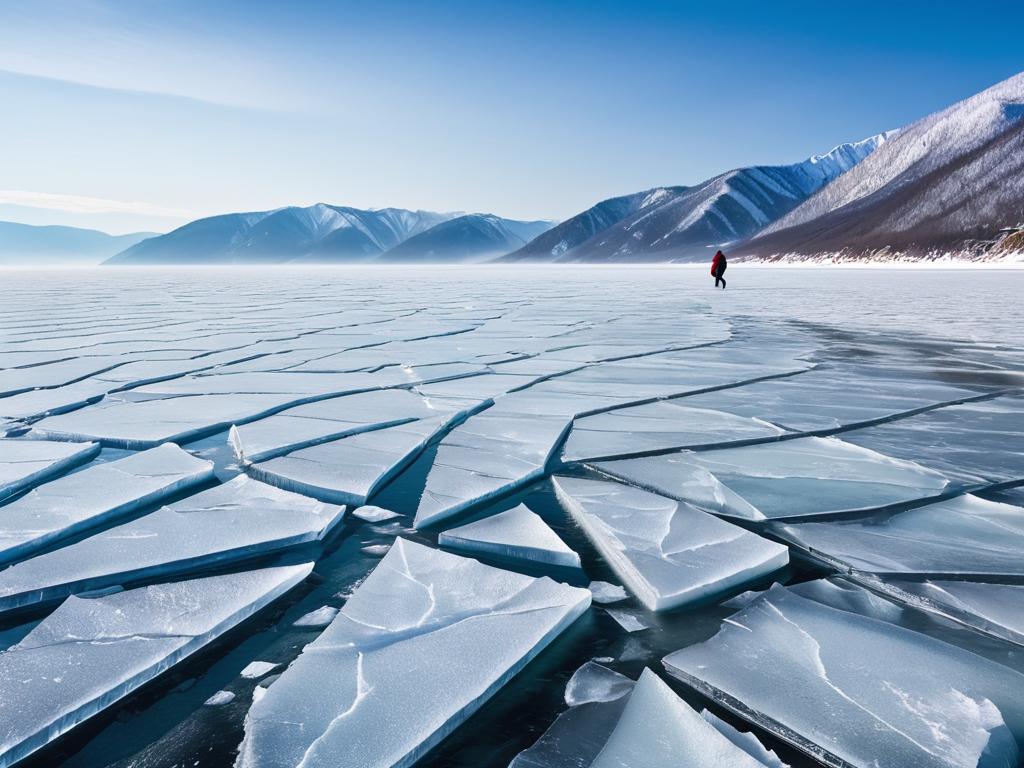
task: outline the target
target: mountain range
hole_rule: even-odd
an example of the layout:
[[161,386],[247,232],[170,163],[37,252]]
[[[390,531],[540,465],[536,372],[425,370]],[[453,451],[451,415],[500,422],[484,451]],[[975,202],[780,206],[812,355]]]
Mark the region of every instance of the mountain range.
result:
[[156,264],[304,263],[353,263],[383,261],[447,261],[480,260],[509,252],[550,227],[553,222],[520,222],[486,214],[440,213],[392,208],[369,210],[320,203],[307,207],[288,207],[270,211],[228,214],[197,220],[161,236],[138,243],[109,260],[109,264],[135,265]]
[[97,264],[148,237],[152,237],[154,233],[136,233],[116,236],[95,230],[63,226],[38,226],[0,221],[0,264],[73,264],[90,265]]
[[735,169],[693,185],[660,187],[607,199],[562,222],[512,220],[485,213],[441,213],[390,208],[371,210],[325,204],[213,216],[195,221],[162,235],[139,234],[114,237],[100,232],[63,227],[38,227],[0,222],[0,263],[52,261],[121,264],[341,263],[534,262],[704,262],[719,247],[740,260],[813,261],[961,258],[982,260],[1024,258],[1024,72],[901,129],[881,133],[790,165],[764,165]]

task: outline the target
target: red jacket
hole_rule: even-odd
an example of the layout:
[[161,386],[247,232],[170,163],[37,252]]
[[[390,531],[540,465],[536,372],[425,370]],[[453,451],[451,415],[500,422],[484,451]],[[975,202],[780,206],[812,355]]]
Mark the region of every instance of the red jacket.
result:
[[720,251],[718,251],[713,258],[711,266],[711,275],[713,276],[726,265],[726,256]]

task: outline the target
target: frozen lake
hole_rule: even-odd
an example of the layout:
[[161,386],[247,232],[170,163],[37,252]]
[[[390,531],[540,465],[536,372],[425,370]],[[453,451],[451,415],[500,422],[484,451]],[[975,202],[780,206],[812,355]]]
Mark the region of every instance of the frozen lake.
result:
[[1024,271],[764,268],[733,264],[722,292],[702,268],[495,267],[0,271],[0,649],[0,765],[142,768],[201,766],[439,766],[517,768],[627,764],[652,722],[680,750],[747,765],[1015,766],[1024,740],[1024,332],[1020,320]]

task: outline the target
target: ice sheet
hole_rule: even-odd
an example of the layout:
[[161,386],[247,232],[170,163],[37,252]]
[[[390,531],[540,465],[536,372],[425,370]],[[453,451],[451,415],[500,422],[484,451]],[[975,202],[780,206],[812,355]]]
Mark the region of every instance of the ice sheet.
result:
[[463,553],[489,555],[503,558],[528,560],[550,565],[579,568],[581,564],[578,554],[571,550],[543,520],[524,505],[520,504],[509,510],[440,533],[437,540],[440,546]]
[[199,568],[235,561],[322,539],[342,518],[344,510],[240,476],[225,484],[197,494],[135,520],[100,532],[63,548],[32,557],[0,571],[0,611],[56,600],[71,594],[142,579],[192,572]]
[[0,766],[7,766],[28,756],[80,723],[111,706],[142,685],[199,650],[301,582],[312,571],[311,563],[150,586],[89,599],[71,597],[15,646],[0,655],[0,700],[5,715],[0,720]]
[[949,482],[943,475],[909,461],[891,458],[835,438],[810,437],[763,445],[596,463],[597,470],[676,499],[687,501],[722,515],[755,521],[779,518],[793,518],[877,508],[939,496],[948,490]]
[[632,487],[612,482],[558,476],[552,479],[556,495],[611,567],[640,601],[650,610],[673,609],[707,599],[764,577],[788,564],[788,549],[689,505]]
[[36,488],[0,509],[0,564],[24,558],[56,542],[112,521],[212,478],[213,464],[194,457],[175,445],[168,444],[118,460],[94,465]]
[[556,583],[546,578],[536,579],[485,566],[478,562],[398,539],[394,547],[350,598],[333,623],[300,656],[250,710],[238,762],[240,768],[290,767],[376,768],[409,766],[475,711],[589,606],[590,592]]

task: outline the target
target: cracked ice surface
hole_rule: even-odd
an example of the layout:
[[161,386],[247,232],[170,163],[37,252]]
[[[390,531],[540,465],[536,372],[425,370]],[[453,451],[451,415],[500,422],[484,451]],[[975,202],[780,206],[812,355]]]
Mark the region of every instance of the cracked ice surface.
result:
[[590,605],[590,592],[541,578],[536,579],[482,565],[477,562],[400,539],[349,600],[327,630],[309,646],[250,710],[237,764],[243,768],[280,766],[381,768],[410,765],[476,710]]
[[22,558],[62,538],[66,538],[133,512],[213,477],[212,463],[194,457],[172,443],[111,462],[94,465],[36,488],[0,509],[0,563]]
[[618,483],[557,476],[553,481],[559,499],[615,571],[640,601],[650,610],[663,610],[680,607],[742,586],[780,569],[788,563],[788,549],[687,504]]
[[764,445],[596,463],[595,467],[608,475],[711,510],[721,515],[755,521],[777,518],[802,517],[883,507],[941,495],[950,483],[943,475],[909,461],[895,459],[835,438],[810,437]]
[[123,583],[129,580],[184,573],[212,564],[221,564],[299,544],[318,541],[340,521],[345,508],[325,504],[240,476],[229,482],[187,498],[139,518],[88,537],[66,547],[32,557],[0,571],[0,611],[59,599],[74,593]]
[[[1017,740],[1024,734],[1024,704],[1019,696],[1024,676],[990,660],[904,628],[826,606],[777,586],[724,622],[718,634],[704,643],[679,650],[663,659],[669,672],[732,710],[829,764],[858,766],[896,765],[907,768],[1017,765]],[[872,674],[863,673],[867,662]]]
[[81,722],[110,707],[137,688],[202,648],[305,579],[313,568],[309,563],[144,587],[95,598],[70,597],[17,644],[0,655],[0,705],[5,713],[0,722],[0,767],[22,759]]
[[524,505],[520,504],[514,508],[468,524],[447,530],[439,534],[438,540],[439,546],[470,554],[476,553],[514,559],[528,560],[546,564],[574,568],[580,568],[580,557],[564,543],[542,518]]

